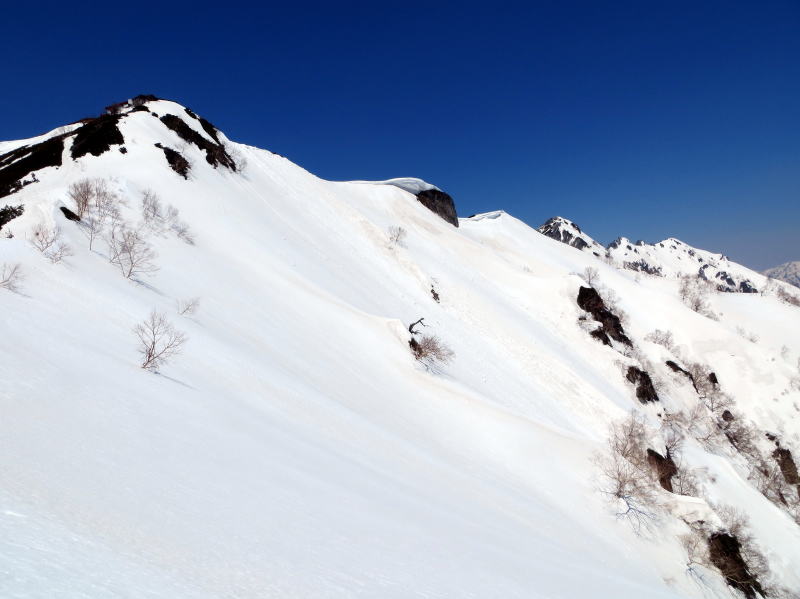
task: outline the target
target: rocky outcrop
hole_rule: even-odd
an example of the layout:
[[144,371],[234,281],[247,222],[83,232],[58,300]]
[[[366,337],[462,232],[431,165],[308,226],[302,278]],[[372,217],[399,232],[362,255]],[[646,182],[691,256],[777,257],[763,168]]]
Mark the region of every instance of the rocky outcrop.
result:
[[458,227],[458,218],[454,202],[450,195],[438,189],[425,189],[416,194],[417,200],[430,210],[452,225]]
[[629,366],[626,376],[628,381],[635,385],[637,398],[642,404],[659,401],[659,398],[652,382],[651,378],[647,372],[635,366]]
[[699,392],[693,375],[688,371],[679,366],[677,363],[671,360],[667,360],[665,363],[673,372],[680,373],[687,377],[691,382],[696,392]]
[[[625,333],[619,318],[609,310],[596,290],[590,287],[580,287],[577,299],[578,306],[583,310],[590,313],[596,321],[600,323],[603,334],[607,337],[630,347],[632,343]],[[593,336],[610,345],[607,341],[593,333]]]
[[8,206],[8,205],[0,209],[0,229],[12,220],[22,215],[24,211],[24,206]]
[[[36,144],[22,146],[0,156],[0,198],[14,193],[26,185],[35,181],[35,172],[47,167],[60,167],[62,162],[65,135],[58,135]],[[33,175],[33,180],[26,180],[29,175]]]
[[601,256],[605,254],[605,249],[590,237],[584,233],[577,224],[562,217],[557,216],[549,219],[542,225],[537,230],[544,235],[577,249],[590,251],[597,256]]
[[796,464],[793,458],[790,450],[779,447],[771,454],[778,464],[784,479],[788,485],[800,485],[800,475]]
[[744,594],[747,599],[756,599],[756,597],[764,596],[764,591],[760,583],[747,566],[741,554],[741,545],[736,536],[725,532],[719,532],[711,535],[708,540],[709,557],[714,566],[718,568],[724,577],[728,585]]
[[118,123],[121,117],[120,115],[102,115],[85,123],[82,127],[76,130],[71,150],[71,158],[76,159],[88,154],[99,156],[110,149],[112,145],[124,145],[124,139],[118,127]]
[[648,463],[655,473],[662,488],[673,493],[672,478],[678,473],[678,469],[674,461],[667,451],[666,457],[654,450],[648,448],[647,453],[647,459]]
[[[160,119],[167,127],[173,131],[183,140],[196,146],[200,149],[205,152],[207,163],[216,168],[219,164],[233,171],[237,171],[237,167],[234,160],[227,152],[223,144],[218,141],[212,142],[201,135],[183,121],[180,117],[171,114],[162,116]],[[212,136],[216,139],[216,135]]]

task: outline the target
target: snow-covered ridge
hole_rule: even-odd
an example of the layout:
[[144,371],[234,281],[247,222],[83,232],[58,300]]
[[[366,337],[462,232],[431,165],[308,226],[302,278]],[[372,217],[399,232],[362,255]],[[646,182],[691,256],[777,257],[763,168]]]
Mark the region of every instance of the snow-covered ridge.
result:
[[693,247],[673,237],[650,245],[642,240],[634,242],[624,237],[617,238],[605,248],[584,232],[573,222],[561,217],[553,217],[537,229],[543,234],[583,251],[608,261],[620,268],[661,276],[698,276],[710,282],[721,291],[752,293],[758,292],[766,283],[766,279],[762,274],[729,260],[725,255],[711,252]]
[[[721,504],[746,512],[754,541],[765,552],[780,586],[800,589],[800,530],[787,511],[760,491],[757,469],[723,436],[710,448],[685,426],[679,464],[697,475],[697,490],[671,493],[647,470],[660,518],[650,534],[638,534],[618,515],[620,504],[604,493],[595,457],[607,448],[608,426],[635,412],[644,422],[643,442],[667,464],[669,427],[704,405],[697,388],[726,393],[733,400],[721,422],[746,423],[753,431],[750,450],[763,457],[772,491],[788,454],[800,456],[799,310],[769,294],[715,294],[709,300],[718,320],[705,317],[683,303],[675,277],[642,277],[547,237],[502,210],[461,219],[457,229],[430,210],[416,196],[439,189],[325,181],[269,151],[237,144],[179,104],[148,99],[127,102],[63,137],[58,164],[35,169],[0,202],[25,209],[0,229],[0,268],[18,264],[24,274],[19,294],[0,287],[0,440],[0,597],[302,598],[405,597],[547,598],[698,598],[727,595],[725,579],[714,565],[693,562],[680,538],[702,524],[722,532]],[[187,337],[181,353],[154,373],[142,369],[134,328],[154,310]],[[144,237],[156,269],[125,279],[113,259],[114,235],[123,227]],[[90,239],[96,204],[78,221],[69,186],[85,179],[112,196],[115,222]],[[423,317],[420,333],[436,335],[454,354],[450,363],[427,365],[413,358],[409,325]],[[37,226],[58,227],[73,253],[55,262],[35,245]],[[0,164],[0,173],[28,158],[16,153]],[[152,196],[160,198],[164,210],[153,217]],[[592,239],[562,218],[571,233]],[[200,308],[185,312],[194,297]]]
[[351,181],[351,183],[361,184],[384,185],[391,185],[407,191],[415,196],[423,191],[430,190],[442,191],[439,188],[421,179],[408,177],[404,178],[397,178],[381,181]]
[[800,287],[800,261],[793,261],[765,270],[762,274],[785,282],[796,287]]

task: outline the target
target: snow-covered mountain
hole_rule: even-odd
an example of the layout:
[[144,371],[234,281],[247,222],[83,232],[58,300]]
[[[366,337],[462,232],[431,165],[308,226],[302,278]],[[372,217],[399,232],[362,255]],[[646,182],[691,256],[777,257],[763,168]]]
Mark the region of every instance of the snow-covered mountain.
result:
[[793,261],[765,270],[762,274],[785,282],[796,287],[800,287],[800,261]]
[[651,245],[642,241],[633,242],[625,237],[618,238],[605,248],[580,229],[575,223],[561,217],[550,219],[538,228],[539,232],[583,251],[604,259],[621,268],[653,275],[674,277],[681,276],[698,276],[711,283],[718,291],[731,292],[756,293],[767,283],[765,276],[744,266],[731,261],[726,256],[693,247],[672,237]]
[[[323,181],[277,154],[233,142],[209,122],[177,103],[143,96],[108,108],[108,112],[31,139],[0,143],[0,349],[0,597],[599,597],[700,597],[800,592],[800,499],[796,457],[800,454],[800,310],[788,295],[720,293],[697,276],[688,292],[684,278],[645,275],[620,266],[627,253],[657,262],[664,274],[701,271],[702,265],[687,248],[619,245],[605,261],[564,236],[552,240],[502,210],[455,220],[454,200],[438,187],[412,178],[373,183]],[[149,322],[181,351],[160,364],[146,343]],[[735,268],[719,257],[707,279]]]

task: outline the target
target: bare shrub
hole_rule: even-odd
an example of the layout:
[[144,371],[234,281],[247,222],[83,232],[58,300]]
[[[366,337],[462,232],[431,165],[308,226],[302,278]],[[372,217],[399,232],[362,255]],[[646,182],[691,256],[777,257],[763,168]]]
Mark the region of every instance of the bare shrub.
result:
[[390,226],[388,230],[389,240],[390,246],[396,246],[405,247],[405,240],[407,236],[407,231],[403,227],[397,226]]
[[782,286],[778,286],[776,290],[776,294],[779,299],[780,300],[785,303],[796,307],[800,307],[800,297],[789,292],[785,290]]
[[82,219],[84,231],[89,241],[89,249],[92,251],[94,240],[102,234],[104,227],[104,220],[97,216],[90,215]]
[[45,255],[53,264],[60,263],[63,259],[74,255],[70,246],[62,241],[57,241],[55,245],[50,248],[45,254]]
[[142,200],[142,217],[144,227],[157,234],[162,234],[166,231],[171,231],[181,240],[190,245],[194,245],[194,237],[188,226],[185,222],[181,221],[178,209],[171,205],[164,206],[159,197],[151,190],[147,190],[143,193]]
[[32,232],[32,245],[53,263],[59,263],[65,258],[73,255],[72,248],[61,240],[61,232],[58,227],[52,228],[43,223],[38,223],[34,228]]
[[139,342],[138,349],[142,359],[141,368],[148,370],[155,370],[179,353],[186,340],[185,335],[177,330],[169,323],[164,315],[153,310],[143,322],[133,328]]
[[600,471],[600,491],[615,501],[617,518],[626,520],[637,533],[650,528],[657,518],[660,507],[660,500],[646,459],[646,428],[643,420],[640,416],[633,414],[623,421],[615,423],[611,426],[607,450],[597,455],[594,460]]
[[82,179],[71,184],[67,191],[70,198],[74,203],[76,207],[76,211],[79,217],[83,218],[88,211],[95,194],[95,185],[88,179]]
[[186,315],[186,316],[195,314],[199,307],[200,301],[199,297],[195,297],[182,300],[178,300],[177,307],[179,315]]
[[435,335],[422,335],[418,341],[413,337],[410,343],[414,357],[428,367],[432,367],[446,364],[451,361],[454,356],[454,352]]
[[581,275],[580,275],[587,284],[592,287],[595,287],[595,285],[599,280],[599,272],[597,268],[589,266],[585,268]]
[[119,267],[123,276],[130,279],[139,275],[156,271],[158,267],[153,263],[157,255],[141,231],[127,228],[123,223],[113,228],[107,240],[109,245],[111,263]]
[[32,238],[31,242],[37,250],[44,253],[54,245],[59,239],[60,235],[60,231],[57,227],[53,228],[48,227],[45,223],[41,222],[34,226],[32,233]]
[[669,331],[664,331],[657,329],[644,336],[644,340],[660,345],[671,351],[674,351],[675,345],[673,334]]
[[698,313],[709,318],[716,319],[716,315],[711,310],[708,300],[712,287],[708,282],[698,276],[689,276],[683,275],[680,278],[679,291],[679,297],[689,308]]
[[741,326],[737,326],[736,331],[740,336],[754,344],[759,342],[759,336],[754,333],[747,331]]
[[11,264],[3,263],[2,268],[0,268],[0,288],[13,292],[19,292],[24,278],[21,265],[19,263]]

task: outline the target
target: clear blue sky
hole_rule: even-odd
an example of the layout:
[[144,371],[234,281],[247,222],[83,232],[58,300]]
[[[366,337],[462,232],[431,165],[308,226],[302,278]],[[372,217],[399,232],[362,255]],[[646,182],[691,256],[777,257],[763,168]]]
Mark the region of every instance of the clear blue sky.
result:
[[333,2],[321,4],[252,2],[4,3],[1,30],[4,49],[0,103],[0,139],[23,138],[101,110],[104,105],[144,92],[180,101],[210,119],[233,139],[279,152],[323,178],[343,180],[419,176],[452,193],[461,215],[502,208],[535,226],[556,213],[572,219],[604,244],[620,235],[652,242],[671,235],[760,269],[800,256],[800,2],[617,2],[443,3]]

